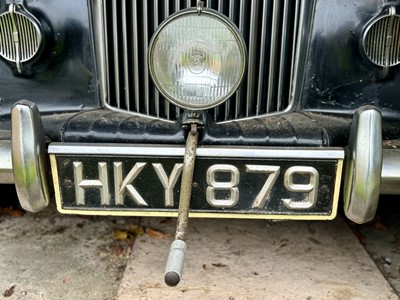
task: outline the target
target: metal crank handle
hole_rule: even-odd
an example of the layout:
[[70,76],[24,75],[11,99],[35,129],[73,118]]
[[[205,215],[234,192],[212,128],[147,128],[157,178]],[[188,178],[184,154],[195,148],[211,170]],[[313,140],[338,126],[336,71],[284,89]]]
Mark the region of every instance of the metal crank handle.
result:
[[171,246],[166,266],[164,278],[165,283],[170,286],[176,286],[181,280],[185,256],[186,248],[185,238],[187,230],[192,187],[195,161],[195,155],[198,139],[197,124],[192,124],[191,130],[188,135],[186,143],[185,153],[183,165],[178,215],[175,239]]
[[166,284],[170,286],[176,286],[180,281],[182,276],[185,257],[187,246],[185,241],[181,240],[174,240],[171,245],[169,254],[166,266],[165,271],[164,279]]

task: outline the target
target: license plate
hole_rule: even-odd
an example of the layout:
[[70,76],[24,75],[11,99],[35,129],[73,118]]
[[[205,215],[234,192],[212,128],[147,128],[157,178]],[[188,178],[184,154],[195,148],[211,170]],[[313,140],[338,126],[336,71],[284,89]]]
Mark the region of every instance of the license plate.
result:
[[[343,149],[333,148],[276,148],[244,147],[205,147],[197,147],[190,211],[190,217],[262,218],[267,219],[332,219],[336,216],[344,154]],[[185,148],[180,146],[139,145],[77,144],[60,144],[54,143],[49,146],[52,173],[58,210],[62,213],[79,214],[148,216],[176,216],[177,212],[183,159]]]

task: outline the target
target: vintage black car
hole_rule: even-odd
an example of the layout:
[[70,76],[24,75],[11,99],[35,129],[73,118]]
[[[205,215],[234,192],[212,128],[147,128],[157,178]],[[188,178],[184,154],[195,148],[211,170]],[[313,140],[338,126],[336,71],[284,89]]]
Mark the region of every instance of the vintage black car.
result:
[[205,0],[148,1],[130,0],[0,0],[0,184],[14,184],[22,207],[32,213],[43,209],[55,198],[60,213],[77,214],[150,216],[178,216],[176,240],[172,245],[166,280],[171,286],[178,282],[182,266],[188,217],[206,217],[329,220],[337,215],[339,199],[343,199],[344,212],[353,222],[364,223],[374,219],[380,194],[400,194],[400,186],[400,0]]

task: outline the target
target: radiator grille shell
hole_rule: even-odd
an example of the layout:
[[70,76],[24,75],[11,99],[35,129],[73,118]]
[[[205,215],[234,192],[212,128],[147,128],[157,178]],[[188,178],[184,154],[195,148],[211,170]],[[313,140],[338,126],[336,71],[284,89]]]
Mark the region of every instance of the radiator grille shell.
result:
[[[236,93],[225,103],[209,111],[215,122],[226,121],[283,111],[289,107],[291,100],[292,82],[294,78],[296,45],[298,44],[300,15],[302,0],[250,0],[207,0],[204,5],[224,14],[234,22],[239,29],[245,41],[248,51],[248,66],[241,85]],[[157,90],[151,80],[147,64],[149,41],[160,23],[171,14],[184,8],[196,6],[196,1],[162,1],[152,0],[148,1],[130,0],[103,0],[100,5],[92,5],[99,26],[95,32],[95,40],[107,46],[99,52],[101,62],[101,79],[103,100],[109,107],[173,121],[178,119],[183,110],[166,101]]]

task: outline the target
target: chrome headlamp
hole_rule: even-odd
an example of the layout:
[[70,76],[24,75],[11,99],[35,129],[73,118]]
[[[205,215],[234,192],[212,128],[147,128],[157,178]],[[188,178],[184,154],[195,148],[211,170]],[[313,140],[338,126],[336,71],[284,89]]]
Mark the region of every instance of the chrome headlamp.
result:
[[246,60],[246,50],[244,42],[238,30],[232,22],[223,15],[212,9],[189,8],[176,13],[162,23],[151,39],[149,47],[149,65],[150,73],[157,88],[167,99],[178,106],[192,110],[204,110],[219,105],[230,97],[237,89],[245,72]]

